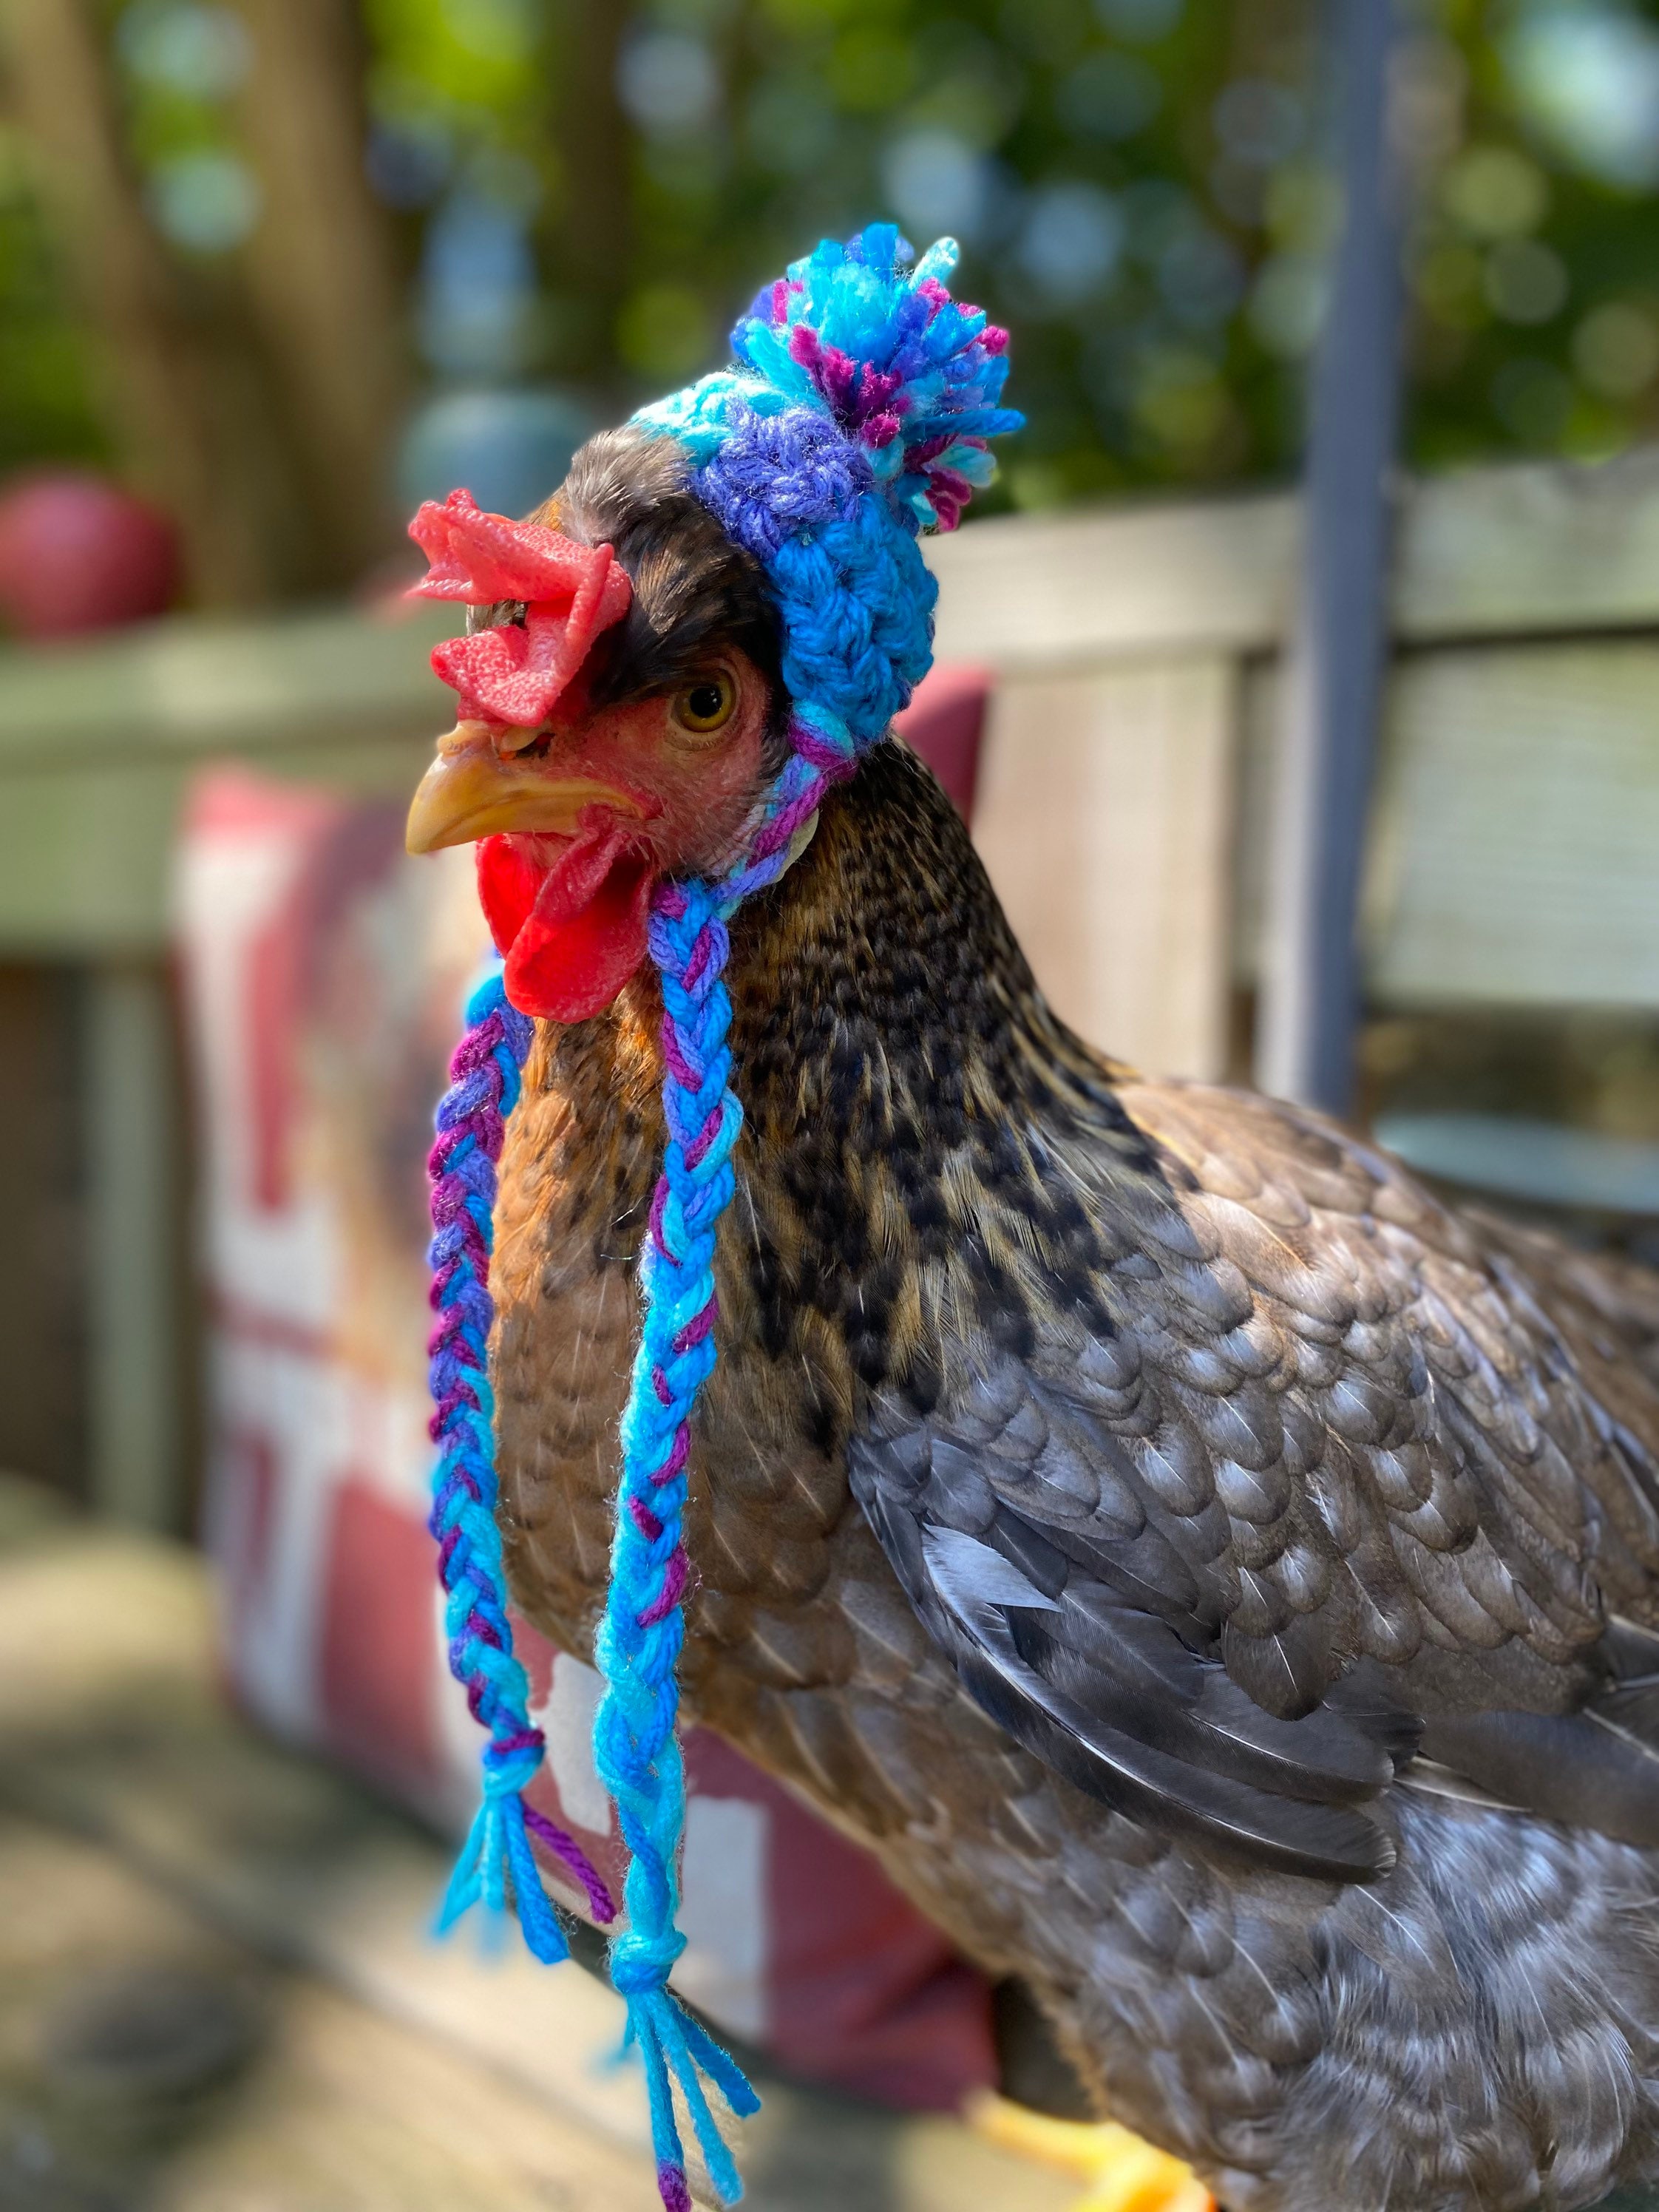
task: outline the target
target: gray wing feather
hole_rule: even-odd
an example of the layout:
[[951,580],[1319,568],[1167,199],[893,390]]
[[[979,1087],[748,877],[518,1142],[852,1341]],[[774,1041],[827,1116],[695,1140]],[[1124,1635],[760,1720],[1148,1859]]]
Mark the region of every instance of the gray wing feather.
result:
[[979,1702],[1025,1746],[1102,1801],[1243,1847],[1262,1860],[1347,1880],[1389,1863],[1388,1790],[1422,1744],[1424,1776],[1462,1778],[1494,1799],[1644,1842],[1659,1842],[1659,1635],[1607,1620],[1608,1607],[1659,1615],[1659,1400],[1549,1254],[1457,1221],[1383,1158],[1291,1108],[1194,1086],[1133,1085],[1122,1102],[1159,1157],[1159,1175],[1121,1174],[1086,1136],[1011,1139],[979,1202],[995,1232],[966,1236],[922,1304],[935,1388],[914,1398],[891,1384],[867,1405],[848,1449],[851,1485],[919,1614]]
[[[1114,1808],[1206,1834],[1289,1869],[1354,1881],[1383,1874],[1393,1860],[1391,1838],[1363,1804],[1376,1798],[1391,1774],[1400,1717],[1382,1701],[1356,1698],[1350,1711],[1334,1701],[1300,1721],[1281,1721],[1253,1705],[1219,1665],[1186,1645],[1167,1620],[1134,1605],[1004,1505],[976,1534],[928,1514],[936,1468],[925,1430],[900,1437],[855,1438],[848,1457],[853,1488],[914,1604],[978,1703],[1024,1744],[1078,1787]],[[964,1454],[955,1445],[943,1455],[945,1485],[960,1487]]]

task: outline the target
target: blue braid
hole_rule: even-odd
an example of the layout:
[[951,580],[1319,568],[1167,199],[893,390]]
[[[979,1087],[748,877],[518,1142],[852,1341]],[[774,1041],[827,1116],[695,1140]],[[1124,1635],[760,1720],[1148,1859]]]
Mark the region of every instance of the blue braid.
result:
[[675,2002],[665,1984],[684,1944],[676,1925],[679,1899],[676,1860],[684,1820],[684,1773],[676,1730],[677,1664],[684,1632],[680,1601],[689,1570],[682,1538],[692,1410],[714,1364],[716,1224],[736,1189],[732,1158],[744,1117],[730,1083],[727,921],[744,897],[783,872],[793,835],[815,811],[829,784],[851,773],[857,756],[849,732],[832,717],[797,709],[792,727],[795,750],[774,789],[747,858],[716,884],[696,881],[661,887],[651,918],[648,945],[662,987],[666,1145],[641,1266],[646,1312],[622,1425],[623,1468],[610,1583],[594,1652],[607,1687],[594,1723],[595,1763],[613,1798],[631,1858],[623,1888],[629,1931],[612,1941],[611,1977],[629,2006],[629,2038],[645,2057],[660,2191],[672,2212],[690,2207],[669,2082],[679,2084],[714,2186],[728,2204],[741,2195],[741,2183],[701,2087],[705,2074],[739,2115],[757,2111],[759,2101],[739,2069]]

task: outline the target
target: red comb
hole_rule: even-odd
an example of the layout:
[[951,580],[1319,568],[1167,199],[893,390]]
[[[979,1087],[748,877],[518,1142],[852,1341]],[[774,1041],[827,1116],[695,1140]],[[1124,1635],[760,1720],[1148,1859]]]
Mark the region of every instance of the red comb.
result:
[[456,490],[443,502],[423,502],[409,530],[433,565],[412,594],[485,605],[501,600],[522,601],[526,608],[525,624],[497,628],[446,641],[434,649],[431,665],[459,695],[462,715],[532,729],[540,724],[583,662],[596,637],[623,617],[631,601],[631,582],[608,544],[582,545],[545,525],[511,520],[480,510],[466,490]]

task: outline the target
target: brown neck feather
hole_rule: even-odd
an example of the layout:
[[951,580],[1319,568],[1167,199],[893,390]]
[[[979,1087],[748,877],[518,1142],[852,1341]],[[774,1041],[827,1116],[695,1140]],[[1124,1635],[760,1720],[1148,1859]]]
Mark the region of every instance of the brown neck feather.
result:
[[[825,1140],[860,1157],[903,1143],[909,1121],[926,1124],[927,1165],[936,1176],[944,1156],[1012,1119],[1094,1125],[1103,1133],[1129,1133],[1113,1089],[1127,1072],[1084,1045],[1046,1006],[958,815],[930,772],[900,743],[879,745],[854,779],[826,799],[814,841],[778,884],[750,900],[733,923],[727,980],[732,1002],[733,1084],[744,1108],[749,1172],[759,1149],[775,1168],[790,1154],[818,1154]],[[529,1077],[531,1091],[554,1087],[568,1097],[590,1141],[641,1139],[651,1152],[660,1137],[660,1000],[654,978],[642,974],[605,1016],[568,1028],[542,1024]]]
[[908,1108],[926,1114],[942,1151],[963,1143],[973,1124],[1106,1106],[1114,1070],[1065,1030],[1044,1003],[959,817],[930,772],[900,743],[879,745],[853,781],[825,802],[817,836],[793,871],[734,921],[728,978],[733,1002],[732,1048],[737,1087],[757,1137],[783,1148],[826,1120],[842,1142],[864,1152],[890,1141],[892,1116]]
[[[1112,1146],[1129,1169],[1147,1163],[1112,1086],[1122,1073],[1066,1031],[1044,1004],[959,817],[930,773],[901,744],[885,744],[824,805],[814,842],[778,885],[750,900],[732,926],[732,1079],[745,1114],[733,1231],[723,1237],[722,1307],[735,1292],[774,1357],[798,1337],[802,1306],[818,1310],[844,1334],[854,1371],[868,1384],[904,1377],[906,1331],[894,1324],[906,1277],[959,1238],[977,1194],[1028,1204],[1043,1179],[1030,1133]],[[595,1201],[629,1246],[641,1235],[661,1142],[659,1001],[653,980],[639,978],[608,1016],[572,1029],[544,1029],[528,1088],[562,1093]],[[747,1284],[727,1286],[743,1243],[752,1245]]]

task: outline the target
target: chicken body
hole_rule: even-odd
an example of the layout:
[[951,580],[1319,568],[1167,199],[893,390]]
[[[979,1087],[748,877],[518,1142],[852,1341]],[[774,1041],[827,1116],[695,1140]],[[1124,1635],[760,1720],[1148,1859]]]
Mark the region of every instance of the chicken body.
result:
[[[891,1877],[974,1958],[1031,1986],[1102,2109],[1193,2161],[1232,2212],[1564,2212],[1659,2171],[1659,1798],[1650,1672],[1659,1666],[1657,1289],[1436,1202],[1397,1166],[1318,1118],[1243,1094],[1137,1079],[1088,1052],[1045,1009],[957,817],[919,763],[889,744],[830,802],[805,857],[733,925],[732,1049],[747,1121],[720,1249],[720,1360],[700,1410],[688,1524],[686,1706],[876,1852]],[[637,1328],[636,1258],[662,1140],[654,991],[637,979],[605,1016],[539,1030],[502,1163],[495,1283],[503,1525],[518,1602],[563,1648],[589,1656],[607,1571],[619,1416]]]

